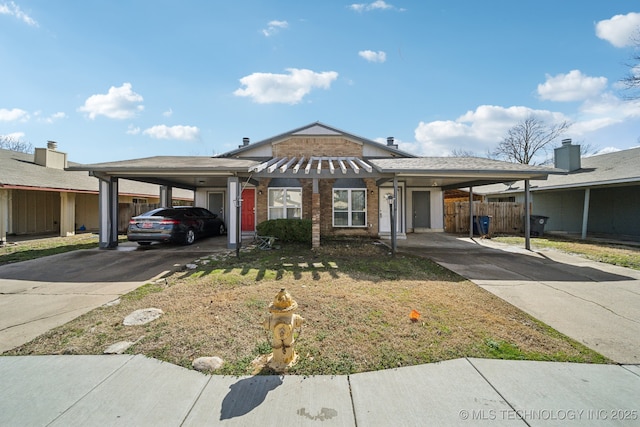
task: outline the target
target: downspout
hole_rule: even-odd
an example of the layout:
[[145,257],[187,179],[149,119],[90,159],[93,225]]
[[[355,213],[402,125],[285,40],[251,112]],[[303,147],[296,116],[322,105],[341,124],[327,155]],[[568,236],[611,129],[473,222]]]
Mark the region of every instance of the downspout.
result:
[[530,237],[530,211],[529,207],[530,201],[530,183],[527,178],[525,181],[525,192],[524,196],[525,208],[525,215],[524,219],[525,223],[524,225],[525,231],[525,250],[531,250]]

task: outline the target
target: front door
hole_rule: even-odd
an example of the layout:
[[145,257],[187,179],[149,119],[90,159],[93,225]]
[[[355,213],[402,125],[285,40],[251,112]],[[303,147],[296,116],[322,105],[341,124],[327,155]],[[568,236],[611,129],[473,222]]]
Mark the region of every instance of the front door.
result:
[[241,220],[241,231],[254,232],[255,230],[255,189],[251,188],[247,188],[242,191],[242,197]]
[[218,215],[218,217],[224,220],[224,198],[222,192],[217,192],[213,193],[208,193],[208,209],[213,213]]
[[413,220],[413,228],[431,228],[430,213],[430,191],[414,191],[412,194]]
[[[393,197],[393,188],[380,188],[379,195],[379,234],[391,234],[391,212],[390,205],[388,202],[388,197]],[[403,211],[402,206],[403,208],[402,198],[403,190],[402,186],[399,186],[398,191],[397,209],[396,228],[396,233],[404,233],[404,229],[402,226]]]

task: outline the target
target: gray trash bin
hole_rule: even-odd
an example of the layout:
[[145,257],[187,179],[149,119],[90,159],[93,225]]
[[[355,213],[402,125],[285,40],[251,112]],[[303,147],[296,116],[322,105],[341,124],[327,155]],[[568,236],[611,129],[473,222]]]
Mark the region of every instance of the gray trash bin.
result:
[[530,215],[530,235],[536,237],[543,236],[545,226],[549,218],[550,217],[538,215]]

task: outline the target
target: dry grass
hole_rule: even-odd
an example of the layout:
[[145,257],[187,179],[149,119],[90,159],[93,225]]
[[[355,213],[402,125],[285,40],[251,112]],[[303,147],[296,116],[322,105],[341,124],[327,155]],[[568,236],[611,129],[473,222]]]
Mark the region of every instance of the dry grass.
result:
[[[163,281],[147,285],[124,297],[118,306],[101,307],[7,354],[101,354],[107,346],[118,341],[138,341],[128,352],[140,353],[189,368],[193,359],[203,356],[220,356],[227,362],[220,373],[241,375],[253,373],[252,359],[270,351],[267,336],[260,325],[267,315],[267,307],[280,288],[286,287],[299,304],[298,313],[306,319],[296,345],[301,360],[289,372],[297,374],[345,374],[466,357],[479,357],[604,363],[606,359],[545,325],[466,280],[425,259],[403,255],[392,258],[386,248],[367,242],[323,242],[323,247],[315,251],[293,245],[272,251],[249,250],[237,258],[231,255],[199,261],[197,269],[177,273]],[[122,326],[123,318],[135,309],[157,307],[166,312],[160,319],[144,326]],[[408,316],[413,308],[422,314],[418,322],[412,322]]]
[[[531,246],[535,249],[551,249],[573,254],[579,255],[592,260],[633,269],[640,270],[640,247],[637,243],[629,242],[629,244],[599,242],[587,240],[580,240],[564,238],[558,235],[535,238],[531,239]],[[513,236],[498,236],[493,239],[499,242],[520,246],[524,245],[524,238]]]

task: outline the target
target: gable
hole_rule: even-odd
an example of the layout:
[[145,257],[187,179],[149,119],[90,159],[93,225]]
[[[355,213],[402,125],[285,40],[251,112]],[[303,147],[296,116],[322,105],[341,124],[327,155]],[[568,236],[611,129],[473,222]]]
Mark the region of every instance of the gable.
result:
[[363,153],[362,147],[362,143],[355,142],[340,136],[319,136],[311,137],[295,136],[273,144],[272,151],[274,157],[303,157],[308,158],[322,156],[357,157],[362,157]]
[[263,160],[274,157],[284,157],[288,156],[297,157],[355,157],[359,158],[368,157],[391,157],[410,158],[416,156],[399,150],[393,143],[387,145],[339,130],[319,122],[308,125],[255,143],[249,143],[249,138],[243,139],[243,144],[239,148],[220,155],[217,157],[229,157],[259,159]]

